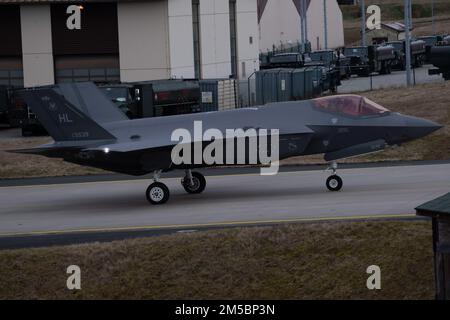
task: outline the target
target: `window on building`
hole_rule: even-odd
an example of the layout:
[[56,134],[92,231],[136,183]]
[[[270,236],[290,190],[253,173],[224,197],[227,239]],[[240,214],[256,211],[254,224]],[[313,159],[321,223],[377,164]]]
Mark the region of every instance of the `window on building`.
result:
[[238,74],[238,69],[237,71],[238,66],[237,57],[237,43],[236,20],[236,0],[229,0],[229,11],[230,33],[230,37],[231,59],[231,73],[233,78],[236,78]]
[[120,70],[111,68],[112,69],[95,68],[90,69],[60,69],[55,71],[56,75],[56,83],[69,82],[78,82],[91,81],[101,83],[105,83],[120,82]]
[[201,55],[200,32],[200,7],[199,0],[192,0],[192,10],[193,32],[193,36],[194,58],[194,64],[195,78],[200,79],[201,77]]

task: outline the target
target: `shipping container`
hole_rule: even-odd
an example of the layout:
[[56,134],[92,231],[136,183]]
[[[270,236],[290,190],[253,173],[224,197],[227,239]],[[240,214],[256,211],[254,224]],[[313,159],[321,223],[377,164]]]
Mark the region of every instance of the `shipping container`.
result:
[[324,89],[328,88],[327,83],[327,73],[325,67],[317,66],[294,69],[275,69],[261,70],[256,73],[256,101],[258,105],[263,105],[268,103],[275,102],[298,100],[308,99],[321,94]]
[[201,93],[200,108],[200,112],[219,111],[223,110],[234,109],[238,107],[238,88],[236,80],[232,79],[209,79],[207,80],[199,80],[200,89]]

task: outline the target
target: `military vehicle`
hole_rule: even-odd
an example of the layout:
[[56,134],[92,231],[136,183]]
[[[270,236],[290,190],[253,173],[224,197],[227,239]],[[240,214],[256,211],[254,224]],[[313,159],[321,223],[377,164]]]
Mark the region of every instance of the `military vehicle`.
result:
[[355,47],[345,48],[344,55],[350,59],[350,63],[351,75],[355,74],[359,76],[368,76],[375,72],[381,74],[391,74],[391,66],[392,62],[395,58],[394,48],[391,46],[361,46],[359,47]]
[[[388,42],[384,45],[394,47],[395,58],[393,62],[391,63],[392,69],[397,70],[406,70],[406,56],[405,41],[391,41],[393,42]],[[423,40],[415,40],[411,42],[411,66],[417,68],[422,66],[426,60],[426,42]]]
[[260,69],[265,70],[263,69],[286,68],[300,68],[304,66],[304,61],[303,54],[296,52],[290,53],[284,53],[276,54],[270,57],[269,56],[269,61],[265,63],[261,63]]
[[450,80],[450,44],[442,43],[432,47],[430,54],[430,60],[431,64],[433,64],[435,68],[429,69],[429,75],[433,75],[442,74],[445,80]]
[[421,40],[425,42],[425,62],[428,63],[431,61],[431,48],[443,40],[443,37],[441,36],[435,35],[437,36],[426,36],[418,37],[417,40]]
[[[333,50],[323,50],[319,51],[315,51],[306,55],[311,59],[311,62],[316,63],[321,63],[325,66],[330,70],[338,70],[340,79],[348,79],[351,75],[350,64],[350,60],[342,54]],[[305,61],[305,65],[311,65],[311,63]]]

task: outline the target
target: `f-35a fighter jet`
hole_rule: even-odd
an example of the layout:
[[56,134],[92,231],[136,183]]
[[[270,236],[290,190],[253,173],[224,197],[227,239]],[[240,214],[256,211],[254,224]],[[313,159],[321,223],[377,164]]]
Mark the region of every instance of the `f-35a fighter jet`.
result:
[[[63,159],[68,162],[131,175],[142,175],[153,173],[154,182],[147,188],[146,197],[151,204],[163,204],[169,199],[169,189],[159,179],[161,173],[177,169],[186,170],[181,184],[189,194],[203,193],[206,185],[205,177],[192,169],[210,166],[248,165],[253,160],[250,140],[255,133],[270,130],[266,138],[267,146],[257,145],[256,164],[265,163],[261,159],[261,149],[274,156],[271,161],[297,156],[316,154],[324,154],[324,159],[331,163],[332,172],[325,184],[330,191],[339,191],[343,185],[342,179],[336,174],[336,160],[382,150],[388,146],[398,145],[427,135],[442,127],[435,122],[391,112],[385,108],[363,97],[354,95],[341,95],[294,102],[272,103],[264,106],[223,111],[130,120],[91,83],[74,83],[23,90],[21,94],[55,142],[32,149],[18,150],[13,152],[36,154]],[[200,161],[174,161],[174,148],[180,149],[180,145],[191,145],[195,151],[190,156],[185,148],[177,153],[179,157],[194,158],[200,152]],[[227,161],[209,161],[201,155],[221,139],[223,150],[216,149],[209,155],[227,157]],[[254,133],[229,139],[227,134],[228,130]],[[193,140],[173,139],[176,131],[190,135]],[[239,147],[234,142],[244,138],[244,156],[239,157]],[[207,136],[194,132],[200,123],[202,131],[212,130],[214,134]],[[259,135],[256,141],[263,141]],[[230,150],[233,154],[229,157]]]

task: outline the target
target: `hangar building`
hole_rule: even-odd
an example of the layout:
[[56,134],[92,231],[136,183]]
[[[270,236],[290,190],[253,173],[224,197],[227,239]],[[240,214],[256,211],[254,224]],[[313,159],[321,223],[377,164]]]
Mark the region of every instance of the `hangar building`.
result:
[[[79,0],[0,0],[0,85],[7,85],[31,87],[71,81],[130,82],[159,79],[178,78],[222,79],[231,78],[245,80],[255,71],[259,69],[258,53],[277,44],[298,40],[300,36],[299,0]],[[308,36],[314,50],[323,48],[323,1],[308,1]],[[335,0],[327,0],[329,40],[329,47],[343,46],[342,14]]]
[[[118,81],[127,82],[174,78],[245,78],[258,68],[258,52],[257,0],[89,0],[76,2],[61,0],[0,0],[0,37],[2,41],[0,48],[0,84],[30,87],[69,81]],[[74,5],[80,10],[73,10]]]
[[[301,0],[258,0],[258,15],[260,38],[260,50],[264,52],[270,50],[274,47],[278,47],[301,41],[301,23],[302,9]],[[311,43],[312,50],[320,50],[325,49],[324,4],[324,0],[306,0],[307,34],[307,38]],[[328,48],[338,48],[344,46],[344,32],[342,12],[336,0],[326,0],[327,28]]]

